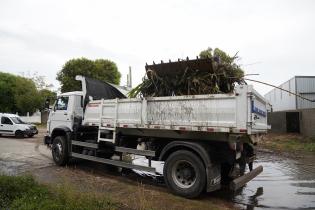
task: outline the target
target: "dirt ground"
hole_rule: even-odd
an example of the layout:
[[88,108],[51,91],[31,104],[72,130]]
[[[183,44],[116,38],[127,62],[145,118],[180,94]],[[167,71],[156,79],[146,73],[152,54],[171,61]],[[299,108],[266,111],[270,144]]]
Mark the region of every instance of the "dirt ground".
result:
[[315,168],[314,163],[315,155],[307,153],[308,155],[300,150],[293,152],[285,152],[289,147],[274,147],[274,145],[279,146],[287,145],[296,147],[296,141],[290,141],[294,139],[300,140],[298,136],[269,135],[267,140],[259,144],[255,166],[261,165],[265,168],[261,174],[250,182],[243,188],[236,192],[232,192],[227,190],[222,190],[211,193],[206,193],[197,199],[191,200],[173,195],[165,186],[162,179],[154,179],[146,177],[142,177],[129,170],[121,170],[116,167],[106,165],[87,161],[79,160],[71,161],[69,165],[65,167],[58,167],[53,163],[50,149],[43,145],[43,137],[45,133],[45,129],[41,128],[39,134],[33,138],[17,139],[13,137],[0,137],[0,174],[9,174],[14,175],[24,173],[29,173],[35,176],[38,181],[46,184],[71,186],[78,191],[96,193],[108,197],[121,205],[123,209],[256,209],[314,209],[315,199],[314,200],[315,190],[314,180]]
[[24,173],[29,173],[35,176],[40,183],[55,184],[70,185],[81,191],[84,191],[102,194],[121,204],[125,209],[221,209],[236,209],[233,203],[216,196],[216,193],[206,193],[199,198],[192,200],[173,195],[165,186],[162,180],[142,177],[128,170],[122,170],[115,167],[81,160],[75,160],[65,167],[56,167],[52,161],[50,149],[43,145],[43,137],[45,133],[45,129],[41,128],[38,135],[32,138],[18,139],[11,137],[0,137],[0,173],[14,175]]
[[233,203],[213,197],[211,194],[205,194],[200,198],[193,200],[191,200],[176,196],[170,193],[163,183],[147,178],[141,178],[134,174],[123,173],[119,172],[113,167],[108,167],[97,164],[91,164],[85,161],[81,161],[77,163],[64,168],[54,166],[50,167],[42,168],[32,173],[40,182],[45,183],[67,184],[75,187],[81,191],[94,192],[101,193],[108,197],[115,202],[122,203],[123,206],[129,209],[210,209],[235,209]]

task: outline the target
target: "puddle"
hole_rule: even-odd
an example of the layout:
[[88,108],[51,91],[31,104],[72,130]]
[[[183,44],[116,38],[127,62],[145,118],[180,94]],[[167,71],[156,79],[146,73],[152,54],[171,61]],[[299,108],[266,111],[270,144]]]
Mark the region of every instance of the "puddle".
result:
[[45,146],[39,145],[33,142],[26,141],[25,139],[1,138],[0,139],[0,174],[11,175],[17,175],[23,173],[27,171],[32,171],[38,168],[51,165],[52,163],[52,158],[48,156],[51,152]]
[[243,188],[233,194],[229,193],[228,195],[221,191],[220,194],[225,194],[224,197],[243,209],[256,209],[254,210],[263,209],[315,209],[315,156],[302,158],[296,160],[268,153],[259,152],[257,157],[256,166],[261,165],[264,167],[264,171],[258,176]]
[[[222,190],[211,193],[202,198],[207,200],[215,197],[235,203],[236,206],[242,209],[254,210],[265,209],[283,209],[287,210],[294,209],[315,209],[315,156],[308,156],[297,159],[293,159],[277,155],[270,152],[258,152],[255,166],[262,165],[264,169],[262,173],[240,190],[233,192],[226,190]],[[147,159],[143,158],[136,159],[137,164],[147,166]],[[138,171],[134,170],[137,174],[151,176],[149,172]]]
[[6,175],[16,175],[22,171],[25,167],[27,164],[23,162],[13,161],[1,160],[0,158],[0,173]]

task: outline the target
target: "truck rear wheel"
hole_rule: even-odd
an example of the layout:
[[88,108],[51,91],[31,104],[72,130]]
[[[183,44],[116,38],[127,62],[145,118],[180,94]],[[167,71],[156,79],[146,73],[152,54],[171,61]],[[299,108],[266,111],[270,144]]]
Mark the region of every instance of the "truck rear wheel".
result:
[[206,184],[206,173],[204,165],[202,161],[198,156],[191,152],[186,150],[179,150],[170,155],[167,159],[164,166],[164,179],[167,186],[176,194],[185,197],[189,198],[193,198],[199,196],[204,189]]
[[56,164],[60,166],[67,164],[69,158],[67,144],[64,136],[58,136],[54,138],[52,148],[52,153],[53,159]]

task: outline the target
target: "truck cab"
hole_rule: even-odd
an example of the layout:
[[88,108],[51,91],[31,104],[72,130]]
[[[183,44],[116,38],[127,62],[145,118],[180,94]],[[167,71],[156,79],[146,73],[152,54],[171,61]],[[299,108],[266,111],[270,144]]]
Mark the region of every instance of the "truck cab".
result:
[[47,123],[47,132],[50,137],[52,133],[56,128],[58,128],[62,127],[71,131],[73,130],[74,120],[75,119],[79,119],[83,117],[83,92],[81,91],[75,91],[73,92],[69,92],[60,94],[57,98],[55,103],[52,109],[49,114],[49,117]]

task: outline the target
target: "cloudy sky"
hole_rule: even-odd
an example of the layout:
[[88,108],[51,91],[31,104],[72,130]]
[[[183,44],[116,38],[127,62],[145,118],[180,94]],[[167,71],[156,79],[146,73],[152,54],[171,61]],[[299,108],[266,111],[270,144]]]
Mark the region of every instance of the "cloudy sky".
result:
[[[0,0],[0,71],[18,74],[22,72],[37,72],[45,77],[57,87],[56,74],[67,60],[72,58],[85,57],[92,59],[105,58],[115,61],[123,75],[121,84],[125,85],[128,66],[133,68],[133,84],[139,83],[144,73],[144,64],[156,61],[188,57],[195,57],[202,50],[208,47],[218,47],[232,55],[239,51],[240,61],[246,73],[256,73],[261,75],[250,78],[278,85],[295,75],[315,75],[315,1],[309,0],[283,1],[265,0],[257,1],[249,0],[235,1],[231,0],[209,1],[190,0],[160,1],[141,0],[125,1],[85,0],[52,1],[32,0],[25,1],[7,0]],[[256,88],[263,94],[271,88],[255,84]]]

